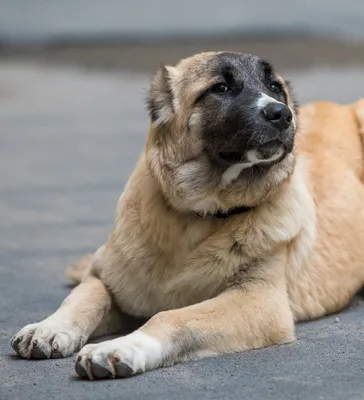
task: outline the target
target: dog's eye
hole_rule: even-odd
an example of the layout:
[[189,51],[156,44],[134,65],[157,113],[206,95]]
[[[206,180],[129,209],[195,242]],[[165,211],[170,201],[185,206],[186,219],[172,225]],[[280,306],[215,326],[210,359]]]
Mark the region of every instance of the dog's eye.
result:
[[272,92],[277,93],[277,94],[281,92],[282,90],[280,83],[276,82],[272,82],[270,85],[270,88]]
[[211,87],[211,91],[214,93],[219,93],[219,94],[228,92],[231,89],[224,83],[216,83]]

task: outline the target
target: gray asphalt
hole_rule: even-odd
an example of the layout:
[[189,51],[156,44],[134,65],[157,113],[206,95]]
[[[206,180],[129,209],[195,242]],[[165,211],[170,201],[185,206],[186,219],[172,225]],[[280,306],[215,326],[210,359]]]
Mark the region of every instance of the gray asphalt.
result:
[[[76,258],[96,248],[106,237],[111,227],[117,199],[145,141],[148,122],[144,106],[144,98],[150,75],[123,71],[115,72],[92,71],[78,67],[12,62],[0,62],[0,350],[0,399],[80,399],[85,398],[106,399],[278,399],[364,399],[364,305],[362,299],[356,299],[348,311],[313,322],[297,325],[298,341],[293,344],[189,363],[123,380],[89,382],[76,379],[73,367],[74,358],[40,361],[25,361],[15,357],[9,344],[11,336],[25,324],[41,320],[55,310],[70,290],[64,274],[64,267]],[[364,68],[354,66],[341,68],[319,67],[303,70],[286,70],[286,74],[294,83],[301,102],[324,99],[342,102],[352,102],[364,95]]]

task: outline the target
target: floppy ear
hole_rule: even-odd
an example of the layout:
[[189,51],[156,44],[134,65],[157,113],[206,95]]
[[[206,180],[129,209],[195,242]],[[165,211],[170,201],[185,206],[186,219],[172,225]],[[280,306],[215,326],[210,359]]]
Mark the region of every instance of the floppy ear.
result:
[[172,119],[174,113],[173,102],[173,94],[171,86],[171,72],[173,71],[173,67],[168,67],[161,65],[154,77],[152,81],[148,96],[147,103],[150,116],[153,124],[158,125],[166,123]]
[[356,116],[358,122],[361,135],[364,136],[364,98],[355,103],[353,106]]

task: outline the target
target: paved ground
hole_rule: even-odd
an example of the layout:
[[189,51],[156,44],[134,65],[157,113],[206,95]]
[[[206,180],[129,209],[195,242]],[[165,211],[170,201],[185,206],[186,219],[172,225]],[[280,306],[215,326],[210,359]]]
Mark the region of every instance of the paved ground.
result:
[[[105,72],[76,67],[57,67],[46,64],[33,64],[7,61],[0,63],[0,345],[0,399],[80,399],[90,397],[100,399],[243,399],[364,399],[364,304],[358,299],[346,313],[298,326],[298,341],[294,344],[190,363],[152,372],[131,379],[111,381],[87,382],[74,378],[73,359],[38,361],[23,361],[14,356],[9,343],[12,335],[25,324],[40,320],[53,311],[69,291],[63,272],[66,264],[94,248],[104,240],[111,226],[116,201],[143,145],[148,124],[143,99],[150,77],[144,74]],[[318,67],[300,71],[285,69],[286,75],[293,80],[302,102],[324,98],[342,102],[353,101],[364,95],[364,68],[360,66]]]

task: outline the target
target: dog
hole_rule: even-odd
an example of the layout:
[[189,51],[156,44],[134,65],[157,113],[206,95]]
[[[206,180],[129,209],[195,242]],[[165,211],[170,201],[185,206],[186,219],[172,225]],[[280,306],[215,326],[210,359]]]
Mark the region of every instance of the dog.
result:
[[[68,275],[79,283],[54,314],[40,322],[26,326],[12,338],[12,348],[22,358],[48,358],[67,357],[78,351],[75,368],[80,377],[92,379],[121,378],[181,362],[287,343],[295,341],[295,323],[320,317],[342,310],[364,283],[364,265],[362,247],[364,240],[364,101],[342,106],[331,103],[313,103],[298,109],[290,86],[268,62],[254,55],[224,52],[199,53],[180,61],[175,67],[162,65],[152,81],[147,103],[150,115],[150,129],[145,148],[118,202],[115,224],[106,242],[94,254],[86,256],[68,270]],[[119,333],[118,338],[98,343],[85,344],[89,339]]]

